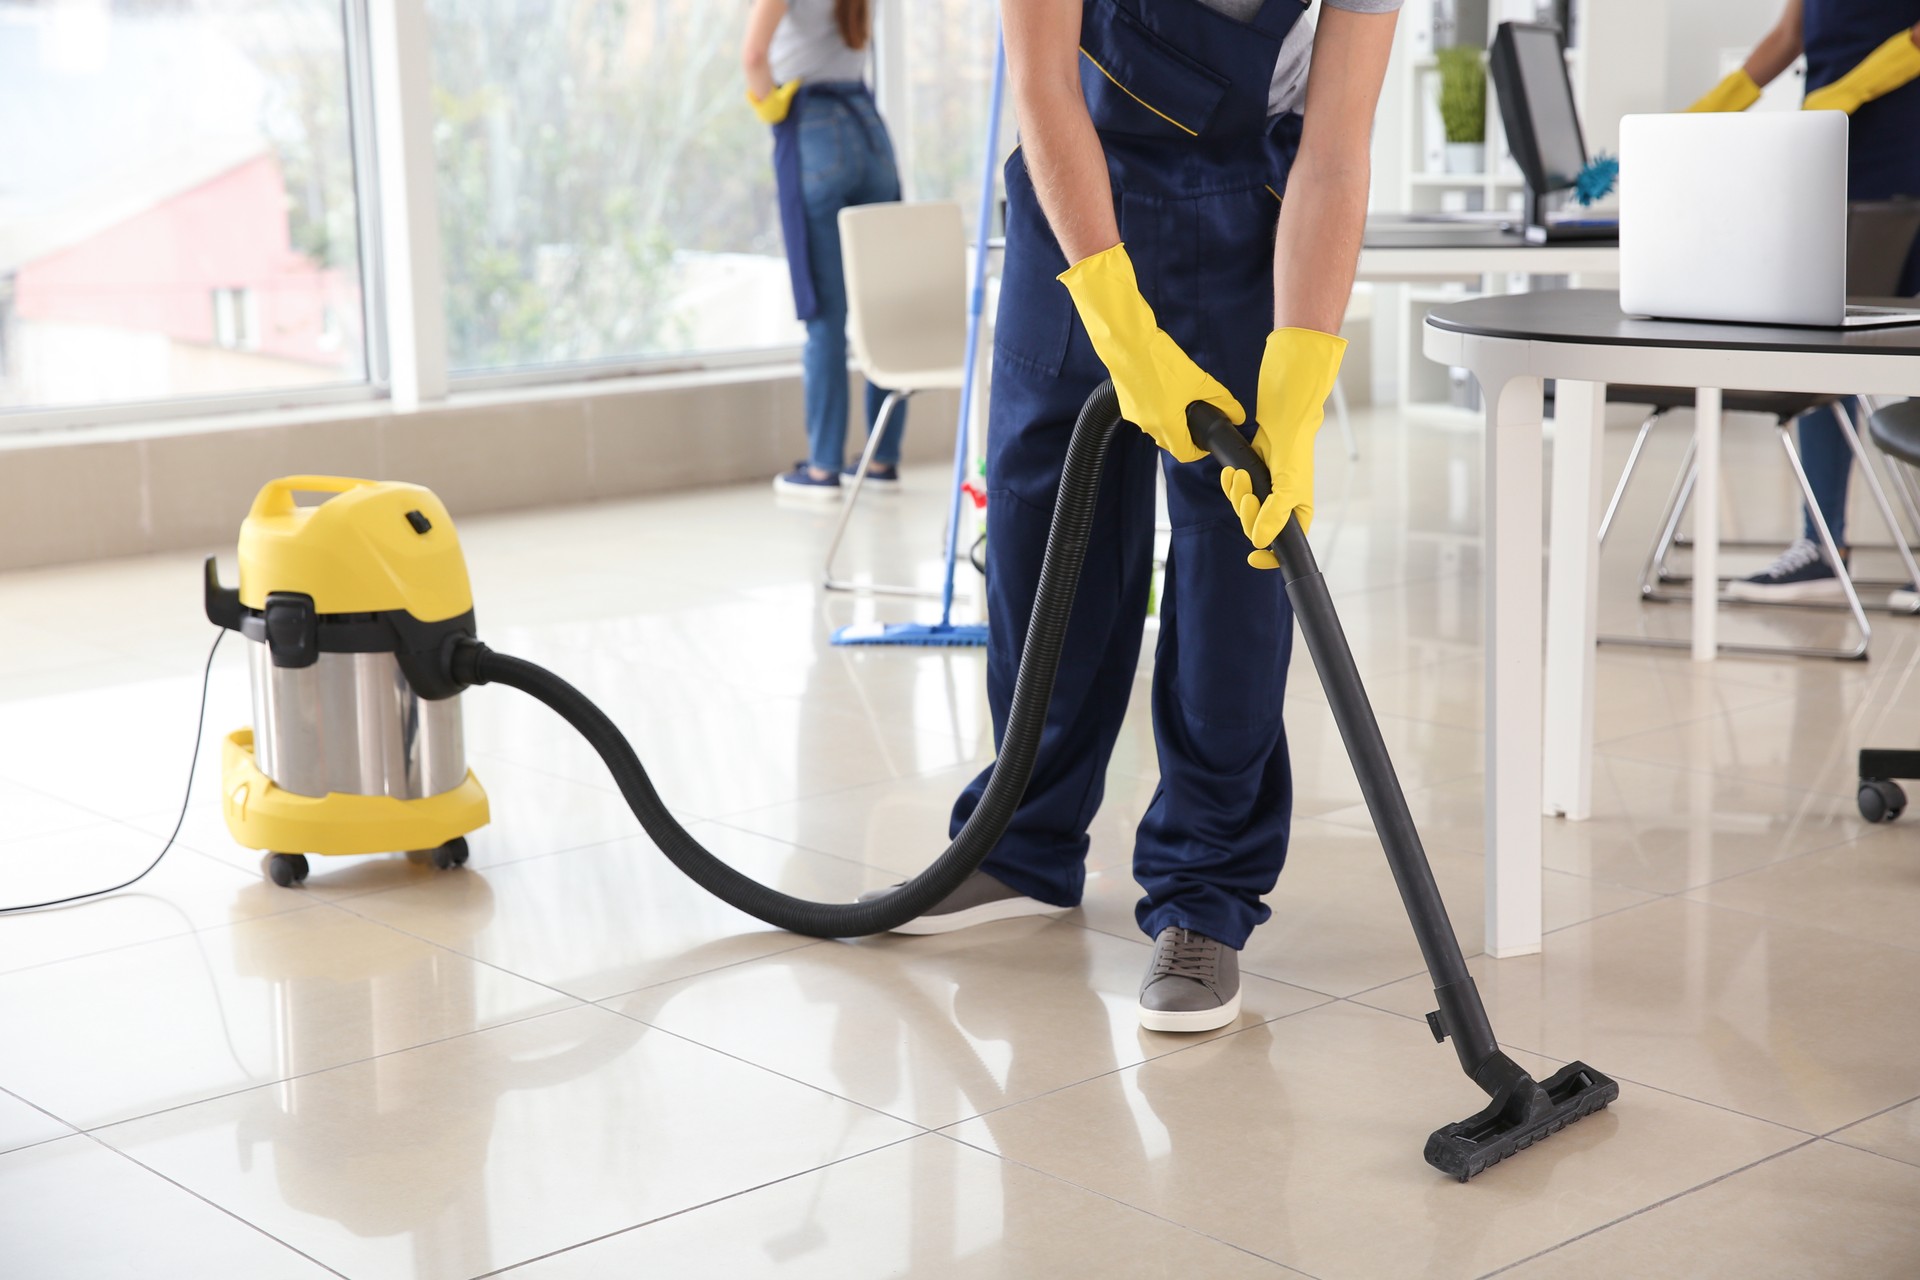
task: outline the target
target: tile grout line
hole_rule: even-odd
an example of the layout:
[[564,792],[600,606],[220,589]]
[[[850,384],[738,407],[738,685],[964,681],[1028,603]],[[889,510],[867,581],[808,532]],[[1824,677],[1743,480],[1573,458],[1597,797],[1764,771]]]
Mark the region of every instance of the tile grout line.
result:
[[143,1162],[126,1152],[107,1143],[90,1132],[82,1131],[75,1136],[91,1141],[102,1150],[129,1163],[179,1190],[252,1231],[307,1260],[328,1273],[347,1280],[351,1278],[248,1219]]
[[619,1010],[596,1004],[591,1006],[657,1033],[734,1061],[755,1071],[773,1076],[810,1091],[860,1109],[887,1120],[907,1125],[923,1133],[936,1132],[934,1128],[804,1080],[727,1050]]
[[1482,1274],[1479,1280],[1487,1280],[1585,1239],[1703,1190],[1764,1164],[1807,1148],[1822,1140],[1814,1135],[1805,1140],[1670,1195],[1562,1241],[1558,1244]]
[[[1731,1106],[1631,1077],[1613,1076],[1616,1081],[1706,1107],[1811,1138],[1828,1136],[1793,1125],[1744,1112]],[[1355,998],[1342,1000],[1371,1012],[1381,1013],[1423,1026],[1424,1018],[1360,1002]],[[1558,1055],[1496,1038],[1496,1043],[1502,1049],[1515,1051],[1557,1062],[1562,1060]],[[1896,1107],[1906,1103],[1895,1103]]]
[[909,1134],[870,1148],[772,1179],[638,1222],[479,1274],[473,1280],[505,1274],[530,1265],[652,1226],[771,1187],[824,1171],[933,1134],[924,1128],[920,1133]]
[[270,1079],[249,1081],[237,1087],[150,1111],[105,1121],[91,1126],[72,1125],[78,1132],[95,1137],[104,1130],[153,1118],[212,1102],[329,1073],[460,1040],[497,1030],[567,1013],[580,1008],[594,1007],[588,1002],[577,1002],[569,1008],[546,1010],[500,1021],[354,1059]]
[[1177,1229],[1206,1239],[1280,1268],[1289,1273],[1306,1277],[1310,1280],[1319,1280],[1313,1274],[1251,1249],[1226,1240],[1132,1202],[1056,1173],[1013,1158],[940,1130],[936,1134],[976,1152],[989,1156],[1047,1179],[1076,1189],[1169,1225]]

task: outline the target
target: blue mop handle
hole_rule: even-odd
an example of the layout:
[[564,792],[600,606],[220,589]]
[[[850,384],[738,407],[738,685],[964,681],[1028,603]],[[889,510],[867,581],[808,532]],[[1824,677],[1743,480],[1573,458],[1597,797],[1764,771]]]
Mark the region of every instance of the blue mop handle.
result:
[[955,452],[954,476],[950,507],[940,628],[950,628],[956,566],[962,489],[965,482],[968,441],[972,416],[980,330],[984,310],[986,265],[995,187],[994,174],[1005,73],[1004,43],[997,38],[983,169],[972,284],[968,304],[968,323]]

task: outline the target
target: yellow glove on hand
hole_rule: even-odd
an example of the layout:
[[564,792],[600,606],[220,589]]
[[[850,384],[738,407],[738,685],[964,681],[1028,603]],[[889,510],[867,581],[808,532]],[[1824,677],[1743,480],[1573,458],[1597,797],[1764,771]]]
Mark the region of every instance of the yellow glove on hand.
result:
[[1744,68],[1737,68],[1725,77],[1711,90],[1687,108],[1687,112],[1741,112],[1753,105],[1761,96],[1761,88]]
[[1883,96],[1920,77],[1920,47],[1916,47],[1909,32],[1904,30],[1883,43],[1844,76],[1832,83],[1806,94],[1803,104],[1805,110],[1839,110],[1850,114],[1866,103]]
[[1267,340],[1259,377],[1256,417],[1258,426],[1251,445],[1271,473],[1271,490],[1264,502],[1252,495],[1251,477],[1245,471],[1223,466],[1221,484],[1255,550],[1248,555],[1248,563],[1258,569],[1277,569],[1278,561],[1269,549],[1291,514],[1297,513],[1303,533],[1309,530],[1313,512],[1314,442],[1347,345],[1343,338],[1315,330],[1288,328],[1273,331]]
[[1197,366],[1170,336],[1159,328],[1152,310],[1142,296],[1123,243],[1074,263],[1057,278],[1067,287],[1096,352],[1112,378],[1122,414],[1181,462],[1195,461],[1207,454],[1195,446],[1186,423],[1186,407],[1201,400],[1217,407],[1236,425],[1245,422],[1245,410],[1223,385]]
[[789,113],[794,95],[802,82],[798,78],[776,86],[763,98],[755,99],[750,89],[746,93],[747,101],[761,121],[770,126],[782,122]]

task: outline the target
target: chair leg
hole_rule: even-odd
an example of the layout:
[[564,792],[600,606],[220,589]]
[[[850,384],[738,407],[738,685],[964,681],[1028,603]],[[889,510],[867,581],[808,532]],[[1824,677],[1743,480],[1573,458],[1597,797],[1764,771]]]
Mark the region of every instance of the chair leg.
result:
[[1604,546],[1612,523],[1618,510],[1652,428],[1665,411],[1655,408],[1642,422],[1618,482],[1603,516],[1598,533],[1598,541]]
[[905,585],[871,584],[836,577],[834,568],[836,557],[850,522],[873,456],[891,421],[896,407],[911,398],[913,391],[891,390],[886,397],[868,438],[828,548],[823,569],[823,585],[826,590],[923,598],[939,598],[939,591]]
[[1673,544],[1697,475],[1696,462],[1697,442],[1691,436],[1661,519],[1661,531],[1651,548],[1643,569],[1640,586],[1643,598],[1653,598],[1658,589],[1663,566]]
[[1911,468],[1900,460],[1882,452],[1881,457],[1895,489],[1900,496],[1902,505],[1916,534],[1920,536],[1920,489],[1916,488]]
[[1346,397],[1340,382],[1336,379],[1332,390],[1331,399],[1338,420],[1349,459],[1356,462],[1360,455],[1357,437],[1351,424]]
[[[1859,643],[1849,648],[1823,648],[1793,645],[1774,645],[1721,642],[1718,647],[1721,652],[1778,656],[1798,656],[1853,660],[1866,656],[1871,634],[1870,624],[1814,496],[1792,441],[1788,424],[1782,423],[1779,436],[1804,500],[1816,517],[1816,526],[1830,563],[1840,566],[1839,577],[1849,610],[1859,632]],[[1691,443],[1663,520],[1662,535],[1649,556],[1642,577],[1643,598],[1670,601],[1691,599],[1693,591],[1656,593],[1655,580],[1688,503],[1697,474]],[[1601,643],[1640,647],[1690,650],[1690,639],[1608,634],[1597,637]]]
[[1891,543],[1900,558],[1909,584],[1920,584],[1920,572],[1890,503],[1862,443],[1850,412],[1843,400],[1833,405],[1834,414],[1890,535]]
[[[1813,492],[1792,439],[1791,423],[1781,423],[1779,438],[1809,511],[1813,514],[1816,531],[1830,565],[1834,568],[1861,638],[1857,652],[1846,656],[1864,656],[1871,634],[1871,628],[1846,566],[1833,539],[1828,521]],[[1792,647],[1784,651],[1817,654],[1823,651]]]

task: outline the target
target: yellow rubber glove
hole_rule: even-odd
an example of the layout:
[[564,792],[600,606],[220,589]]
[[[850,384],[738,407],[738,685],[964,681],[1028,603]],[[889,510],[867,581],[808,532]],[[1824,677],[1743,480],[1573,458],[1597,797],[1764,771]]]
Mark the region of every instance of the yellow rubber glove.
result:
[[1687,108],[1687,112],[1741,112],[1753,105],[1761,96],[1761,88],[1744,68],[1737,68],[1725,77],[1711,90]]
[[1275,569],[1279,562],[1269,549],[1291,514],[1297,514],[1303,532],[1309,530],[1313,513],[1314,442],[1347,345],[1343,338],[1315,330],[1284,327],[1269,334],[1259,376],[1256,416],[1258,426],[1251,445],[1271,472],[1271,491],[1264,502],[1253,495],[1249,473],[1223,466],[1221,484],[1255,550],[1247,556],[1254,568]]
[[1803,104],[1805,110],[1839,110],[1850,114],[1866,103],[1883,96],[1920,77],[1920,47],[1916,47],[1909,31],[1903,30],[1883,43],[1844,76],[1830,84],[1806,94]]
[[1245,410],[1224,386],[1194,363],[1171,337],[1158,327],[1153,311],[1142,296],[1123,243],[1074,263],[1057,278],[1067,287],[1096,352],[1112,378],[1122,414],[1181,462],[1195,461],[1207,454],[1194,445],[1185,417],[1188,404],[1200,400],[1216,406],[1237,425],[1245,421]]
[[747,101],[761,121],[769,126],[777,124],[784,120],[790,111],[792,99],[802,82],[798,78],[777,86],[763,98],[755,99],[750,89],[746,93]]

